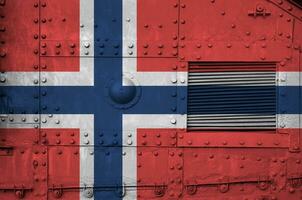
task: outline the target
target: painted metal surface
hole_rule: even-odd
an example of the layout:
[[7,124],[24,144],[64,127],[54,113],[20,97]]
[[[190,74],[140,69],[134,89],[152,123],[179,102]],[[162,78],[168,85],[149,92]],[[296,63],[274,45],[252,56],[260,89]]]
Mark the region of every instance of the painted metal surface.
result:
[[[283,0],[258,1],[240,0],[63,0],[0,0],[0,199],[10,200],[17,199],[43,200],[49,199],[82,200],[123,199],[127,200],[144,199],[231,199],[301,199],[302,166],[301,141],[301,77],[302,11],[298,2]],[[262,115],[264,109],[270,109],[269,115]],[[273,92],[266,92],[265,87],[271,87]],[[241,91],[239,100],[234,92]],[[192,122],[198,129],[191,131]],[[200,124],[211,123],[206,129]],[[198,92],[191,93],[193,87],[197,87]],[[269,128],[263,126],[268,118]],[[271,108],[264,103],[268,98]],[[261,110],[254,109],[260,103]],[[232,105],[232,109],[220,109]],[[229,122],[230,117],[233,121],[230,129]],[[199,69],[192,74],[194,66]],[[200,96],[192,101],[193,95]],[[210,87],[211,91],[203,90]]]

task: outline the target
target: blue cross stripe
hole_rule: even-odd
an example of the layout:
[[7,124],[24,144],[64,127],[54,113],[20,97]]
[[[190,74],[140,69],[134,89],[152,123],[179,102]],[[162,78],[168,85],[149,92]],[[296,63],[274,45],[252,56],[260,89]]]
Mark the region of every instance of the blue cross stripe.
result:
[[[106,95],[108,82],[112,81],[117,84],[117,90],[121,87],[122,81],[122,58],[119,56],[113,56],[113,53],[122,54],[122,0],[103,0],[101,1],[95,1],[95,36],[96,44],[100,43],[107,45],[117,44],[121,48],[116,49],[112,52],[104,52],[104,56],[108,53],[108,57],[97,57],[90,59],[94,59],[94,78],[95,82],[94,86],[72,86],[38,87],[2,87],[1,92],[2,96],[1,113],[46,113],[69,114],[94,114],[95,138],[95,161],[94,165],[95,187],[95,199],[108,199],[113,200],[122,198],[119,193],[119,188],[122,184],[122,114],[183,114],[187,113],[186,97],[187,93],[187,87],[165,86],[141,86],[141,96],[136,105],[127,109],[120,109],[116,108],[109,103]],[[281,94],[279,99],[279,106],[275,113],[282,113],[297,114],[301,113],[299,97],[301,88],[297,86],[290,87],[277,87],[277,93]],[[109,186],[113,186],[112,191],[102,190],[102,187]],[[97,44],[95,47],[95,55],[98,56],[99,50]],[[124,87],[123,90],[132,89],[129,87]]]

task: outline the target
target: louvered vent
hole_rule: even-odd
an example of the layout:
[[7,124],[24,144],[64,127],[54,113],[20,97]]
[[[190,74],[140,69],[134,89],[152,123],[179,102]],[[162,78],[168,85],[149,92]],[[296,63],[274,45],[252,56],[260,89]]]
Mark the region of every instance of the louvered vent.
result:
[[224,63],[222,64],[216,63],[198,64],[194,63],[189,66],[188,89],[188,107],[187,126],[189,130],[212,129],[274,129],[276,126],[276,69],[274,64],[244,63]]

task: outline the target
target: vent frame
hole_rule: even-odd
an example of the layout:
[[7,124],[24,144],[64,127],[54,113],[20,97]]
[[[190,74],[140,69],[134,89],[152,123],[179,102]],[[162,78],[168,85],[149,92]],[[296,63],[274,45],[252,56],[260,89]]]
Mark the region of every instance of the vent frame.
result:
[[[187,104],[187,131],[191,132],[194,131],[202,132],[203,131],[211,132],[211,131],[215,132],[219,131],[226,132],[230,131],[239,132],[248,132],[252,131],[271,133],[276,133],[278,121],[277,111],[278,107],[278,94],[276,86],[278,85],[278,81],[277,64],[272,62],[189,62],[188,67],[188,81]],[[264,76],[269,75],[272,77],[264,79],[264,87],[268,86],[274,88],[272,92],[265,95],[264,97],[262,94],[263,100],[268,98],[273,105],[269,112],[269,116],[262,116],[265,118],[270,119],[271,124],[259,126],[256,119],[255,126],[250,126],[253,122],[245,124],[241,124],[240,126],[233,125],[233,126],[218,125],[214,126],[197,125],[193,126],[192,123],[194,117],[198,118],[198,116],[193,116],[192,111],[192,86],[192,73],[197,73],[192,71],[192,67],[205,67],[200,73],[209,73],[203,75],[208,75],[208,79],[211,76],[210,73],[226,73],[233,74],[231,73],[237,72],[242,74],[247,76],[245,77],[252,79],[256,78],[254,82],[252,80],[250,84],[256,83],[257,86],[257,81],[261,80],[261,76],[257,77],[257,73]],[[259,112],[256,115],[248,117],[257,119]],[[261,103],[261,96],[255,99]],[[219,90],[220,94],[211,95],[219,97],[221,93]],[[243,97],[244,91],[240,94],[242,99]],[[244,69],[247,65],[250,69]],[[236,74],[233,81],[237,82],[236,81]],[[235,98],[235,96],[229,97],[230,99]],[[253,75],[249,77],[249,74],[253,74]],[[209,81],[208,84],[213,82]],[[212,68],[216,66],[218,68]],[[214,71],[210,69],[216,69]],[[207,83],[205,80],[205,86]],[[200,100],[199,103],[203,103]],[[231,115],[235,113],[229,113]],[[248,119],[247,117],[242,119]],[[215,120],[212,122],[215,123]],[[250,113],[246,114],[249,115]]]

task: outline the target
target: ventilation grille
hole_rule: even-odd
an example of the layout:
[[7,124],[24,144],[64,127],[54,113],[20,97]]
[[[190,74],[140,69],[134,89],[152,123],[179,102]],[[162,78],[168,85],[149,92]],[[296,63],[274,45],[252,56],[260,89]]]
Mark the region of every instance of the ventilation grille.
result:
[[187,126],[189,130],[212,129],[272,129],[276,127],[276,70],[274,64],[264,64],[231,63],[223,64],[194,64],[189,66],[188,89],[188,111]]

